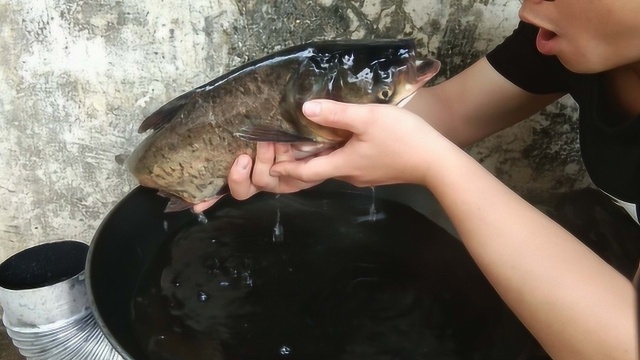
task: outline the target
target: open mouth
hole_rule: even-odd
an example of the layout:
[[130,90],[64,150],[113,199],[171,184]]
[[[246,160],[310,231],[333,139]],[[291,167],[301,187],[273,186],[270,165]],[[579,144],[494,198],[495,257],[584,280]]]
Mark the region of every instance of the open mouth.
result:
[[441,64],[438,60],[427,58],[421,59],[416,60],[416,70],[418,74],[417,82],[424,84],[436,74],[440,71]]
[[411,93],[411,94],[400,101],[397,106],[402,108],[403,107],[410,101],[415,94],[415,92]]
[[540,28],[536,40],[536,46],[538,50],[543,54],[548,55],[553,55],[553,39],[557,38],[557,34],[550,30],[544,28]]

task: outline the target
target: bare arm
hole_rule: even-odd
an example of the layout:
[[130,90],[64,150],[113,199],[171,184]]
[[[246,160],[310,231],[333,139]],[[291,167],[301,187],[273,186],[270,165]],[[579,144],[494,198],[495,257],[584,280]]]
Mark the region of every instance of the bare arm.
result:
[[[562,96],[564,94],[533,95],[517,87],[503,77],[484,58],[456,76],[438,85],[421,89],[404,108],[421,117],[459,146],[465,147],[529,117]],[[269,175],[268,170],[273,161],[282,161],[290,151],[288,145],[280,144],[274,148],[258,147],[256,162],[252,169],[249,158],[241,154],[242,161],[237,161],[236,165],[247,163],[248,167],[235,166],[231,169],[228,179],[232,195],[238,199],[245,199],[262,190],[279,193],[297,191],[316,184],[305,183],[284,177],[274,177]],[[212,202],[196,205],[195,210],[200,212],[210,206]]]
[[451,219],[466,247],[485,275],[504,300],[554,359],[637,359],[638,353],[635,292],[631,283],[606,263],[572,235],[516,195],[467,155],[452,149],[446,161],[437,162],[425,180]]
[[485,57],[473,65],[456,76],[437,85],[421,89],[407,104],[405,108],[426,120],[441,133],[460,146],[464,147],[523,120],[536,113],[565,94],[535,95],[527,92],[514,85],[493,69]]
[[311,119],[324,125],[342,128],[355,132],[353,138],[343,147],[328,155],[304,161],[277,163],[272,168],[272,175],[286,175],[305,181],[316,181],[327,178],[336,177],[360,186],[367,186],[394,183],[415,183],[428,187],[437,198],[451,219],[464,244],[487,278],[508,305],[554,359],[638,359],[638,338],[635,291],[631,283],[573,236],[515,194],[457,146],[442,136],[420,118],[404,110],[386,106],[342,104],[322,101],[319,113],[307,112]]

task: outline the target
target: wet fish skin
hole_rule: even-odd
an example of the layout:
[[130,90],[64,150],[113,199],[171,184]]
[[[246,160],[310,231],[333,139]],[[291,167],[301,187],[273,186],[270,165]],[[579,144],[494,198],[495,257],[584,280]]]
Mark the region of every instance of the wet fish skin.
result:
[[416,58],[415,45],[412,39],[395,40],[362,40],[313,42],[285,49],[241,66],[168,102],[144,120],[138,132],[152,131],[124,162],[142,186],[158,189],[160,194],[173,198],[166,211],[176,211],[224,194],[227,190],[226,177],[235,158],[241,154],[254,155],[256,141],[289,142],[302,149],[311,147],[312,153],[339,146],[349,138],[350,133],[320,126],[306,119],[301,112],[302,104],[309,99],[324,98],[353,103],[397,103],[420,87],[440,69],[438,60]]

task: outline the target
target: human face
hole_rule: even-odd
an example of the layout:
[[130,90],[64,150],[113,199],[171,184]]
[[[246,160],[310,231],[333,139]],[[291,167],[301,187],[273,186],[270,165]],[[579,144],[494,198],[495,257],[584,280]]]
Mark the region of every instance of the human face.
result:
[[596,73],[627,65],[640,66],[640,0],[558,0],[554,1],[536,0],[523,0],[519,15],[522,20],[540,28],[536,41],[536,46],[541,53],[548,55],[556,55],[567,68],[577,73]]

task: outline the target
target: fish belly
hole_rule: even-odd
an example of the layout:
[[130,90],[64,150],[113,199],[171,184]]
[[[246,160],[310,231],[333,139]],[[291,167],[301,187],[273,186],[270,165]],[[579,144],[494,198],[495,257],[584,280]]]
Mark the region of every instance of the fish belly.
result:
[[226,183],[226,178],[235,159],[241,154],[247,154],[254,157],[256,143],[243,140],[234,135],[244,128],[252,126],[262,126],[295,133],[295,127],[281,118],[279,104],[288,71],[277,71],[264,69],[228,81],[214,89],[202,94],[195,93],[193,98],[170,123],[155,131],[142,142],[127,161],[129,168],[141,185],[157,189],[181,198],[190,203],[197,203],[216,197]]

